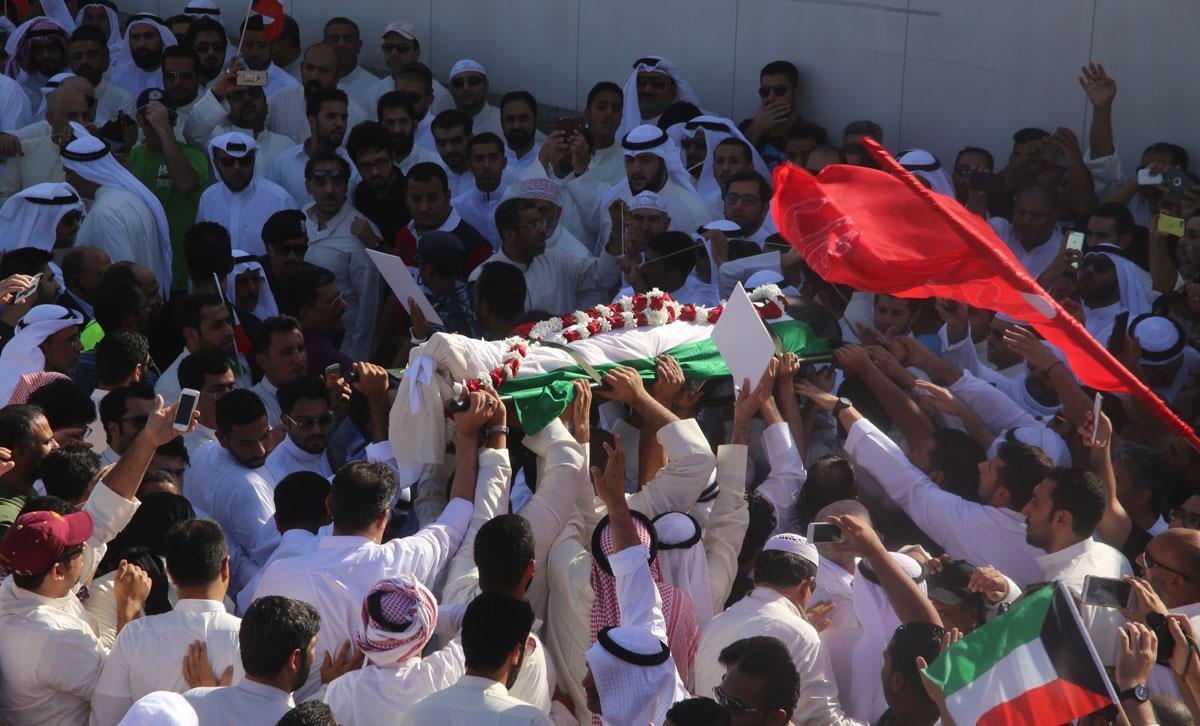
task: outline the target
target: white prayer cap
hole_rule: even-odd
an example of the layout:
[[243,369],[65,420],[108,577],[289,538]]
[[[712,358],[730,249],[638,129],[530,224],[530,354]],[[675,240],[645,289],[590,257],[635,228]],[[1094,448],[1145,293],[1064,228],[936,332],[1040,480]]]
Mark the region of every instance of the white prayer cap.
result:
[[934,192],[953,197],[955,193],[953,181],[949,174],[934,155],[924,149],[911,149],[902,153],[897,161],[907,170],[913,174],[927,181]]
[[9,198],[0,209],[0,252],[21,247],[35,247],[48,251],[52,250],[56,241],[57,226],[64,216],[72,211],[85,211],[84,203],[74,188],[66,182],[45,182],[28,187]]
[[633,197],[629,206],[631,210],[646,209],[652,209],[663,213],[667,213],[667,208],[665,203],[659,195],[652,191],[647,190],[641,192]]
[[810,562],[815,567],[819,566],[820,559],[816,546],[809,542],[805,537],[798,534],[785,532],[772,536],[763,547],[763,552],[772,551],[782,551],[796,555]]
[[1072,463],[1069,449],[1065,441],[1055,432],[1046,426],[1042,425],[1013,427],[1005,431],[994,440],[988,451],[988,458],[992,459],[998,454],[1001,444],[1006,441],[1022,443],[1035,447],[1041,450],[1051,459],[1055,466],[1068,466]]
[[1152,313],[1139,316],[1130,323],[1128,331],[1129,335],[1137,337],[1142,352],[1139,362],[1143,365],[1164,365],[1172,363],[1182,357],[1186,344],[1186,336],[1181,326],[1171,318],[1159,314]]
[[236,282],[239,275],[254,270],[259,272],[261,280],[260,295],[252,314],[260,320],[279,315],[279,310],[264,269],[259,260],[246,251],[234,249],[232,255],[234,265],[230,273],[226,276],[225,285],[226,298],[236,304]]
[[256,150],[256,143],[253,138],[245,134],[234,131],[214,137],[209,144],[210,155],[213,149],[219,149],[235,158],[241,158]]
[[674,702],[676,689],[676,667],[667,646],[645,627],[620,626],[602,630],[598,633],[596,642],[585,652],[602,706],[604,723],[623,724],[660,723],[661,718]]
[[483,66],[474,60],[468,59],[461,59],[453,65],[449,76],[452,80],[456,76],[462,73],[473,72],[487,77],[486,71]]
[[733,221],[725,219],[719,219],[702,225],[702,229],[708,231],[712,230],[726,232],[741,232],[741,225]]
[[184,14],[195,17],[209,16],[219,20],[221,13],[220,9],[213,0],[191,0],[184,8]]
[[396,33],[410,40],[414,40],[419,42],[416,26],[408,20],[397,20],[390,23],[385,27],[383,35],[385,36],[390,33]]
[[767,285],[778,284],[784,281],[784,276],[775,270],[767,269],[760,269],[749,277],[746,282],[745,287],[748,291],[760,286]]
[[27,312],[15,326],[14,333],[0,352],[0,400],[6,404],[10,401],[22,375],[44,370],[45,358],[39,346],[49,337],[69,326],[82,324],[82,318],[77,312],[58,305],[49,304],[35,306]]
[[155,691],[144,696],[132,705],[117,726],[199,726],[199,719],[194,709],[180,693],[167,691]]
[[526,199],[547,201],[561,207],[561,187],[557,182],[543,177],[524,179],[519,185],[517,197]]

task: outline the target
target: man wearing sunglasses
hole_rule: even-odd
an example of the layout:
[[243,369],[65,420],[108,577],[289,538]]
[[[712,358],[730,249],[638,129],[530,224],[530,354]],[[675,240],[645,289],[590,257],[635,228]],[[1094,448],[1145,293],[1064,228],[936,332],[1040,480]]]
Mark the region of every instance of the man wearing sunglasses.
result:
[[305,218],[302,211],[295,209],[291,209],[274,213],[264,224],[261,235],[267,254],[260,259],[266,276],[267,284],[275,291],[282,290],[281,284],[285,281],[301,267],[308,247],[307,233],[305,229]]
[[1085,328],[1098,340],[1105,343],[1109,340],[1116,315],[1128,311],[1131,321],[1150,312],[1151,293],[1149,276],[1130,259],[1126,255],[1124,250],[1112,245],[1097,245],[1089,250],[1081,259],[1077,281],[1077,287],[1085,315]]
[[101,400],[99,407],[100,422],[105,432],[107,447],[101,454],[101,465],[106,466],[117,463],[146,425],[149,417],[158,408],[155,391],[148,383],[140,382],[114,389]]
[[262,255],[266,253],[261,234],[264,224],[274,213],[295,207],[295,203],[288,191],[271,181],[255,174],[257,145],[253,138],[238,132],[229,132],[213,139],[208,146],[220,182],[209,187],[201,197],[195,222],[207,221],[219,223],[229,231],[233,248],[244,250],[253,255]]
[[102,119],[111,119],[116,117],[119,111],[128,111],[134,100],[128,92],[109,82],[105,77],[110,67],[110,53],[105,33],[97,27],[82,24],[72,33],[68,47],[68,58],[71,72],[89,81],[94,88],[98,104],[97,116]]
[[500,112],[498,108],[487,103],[489,84],[486,71],[482,65],[472,59],[463,59],[455,63],[450,72],[450,92],[457,109],[472,120],[471,133],[476,134],[490,132],[503,137],[503,131]]
[[[381,47],[388,74],[370,87],[367,94],[368,108],[372,108],[384,94],[400,89],[397,83],[403,76],[404,71],[415,66],[428,70],[420,61],[421,53],[421,44],[414,24],[406,20],[399,20],[389,23],[384,29]],[[421,116],[425,117],[430,105],[435,105],[439,110],[453,106],[453,100],[445,87],[430,77],[428,89],[422,88],[420,92],[429,91],[429,100],[421,110]]]
[[758,93],[761,100],[758,111],[745,130],[745,136],[762,153],[768,164],[774,164],[786,157],[787,135],[791,127],[802,120],[797,108],[799,99],[799,73],[795,65],[788,61],[778,60],[767,64],[761,69]]
[[209,17],[200,17],[191,27],[181,44],[194,52],[199,60],[198,72],[200,84],[207,86],[219,76],[225,64],[228,45],[226,32],[219,22]]
[[[239,132],[254,139],[256,145],[255,172],[264,177],[270,174],[275,160],[285,152],[295,146],[295,142],[282,134],[267,130],[268,104],[267,98],[268,92],[264,88],[255,86],[241,86],[237,84],[237,71],[233,70],[218,77],[206,93],[201,96],[192,107],[191,113],[213,128],[210,140],[231,132]],[[291,79],[288,74],[278,71],[281,76]],[[292,84],[284,84],[283,88],[290,88]]]
[[334,473],[329,462],[326,451],[329,438],[337,422],[329,404],[329,395],[323,383],[315,378],[301,377],[286,384],[279,389],[276,396],[282,415],[282,423],[286,431],[286,438],[267,456],[266,465],[278,482],[291,473],[302,471],[315,472],[328,479],[332,478]]

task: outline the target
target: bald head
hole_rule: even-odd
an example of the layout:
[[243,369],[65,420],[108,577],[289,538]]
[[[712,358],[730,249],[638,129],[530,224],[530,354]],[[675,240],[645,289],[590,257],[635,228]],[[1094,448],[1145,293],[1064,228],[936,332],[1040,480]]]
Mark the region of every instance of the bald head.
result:
[[[95,97],[91,94],[86,94],[75,88],[69,88],[64,85],[50,93],[47,98],[46,121],[51,125],[53,133],[57,136],[64,134],[68,127],[69,122],[76,122],[86,126],[95,123]],[[77,79],[85,83],[90,90],[90,85],[83,79]]]
[[1181,565],[1176,567],[1189,576],[1195,578],[1200,578],[1200,531],[1186,528],[1166,529],[1152,540],[1156,552],[1168,553],[1173,557],[1172,562]]
[[820,510],[817,514],[815,521],[822,521],[831,516],[854,516],[864,520],[869,526],[871,522],[870,514],[865,506],[857,500],[851,499],[846,499],[833,502]]
[[87,97],[95,97],[94,85],[82,76],[74,75],[62,81],[57,90],[65,89],[75,91]]
[[332,46],[325,43],[317,43],[308,47],[305,52],[301,64],[301,78],[306,90],[335,87],[338,64],[336,51]]

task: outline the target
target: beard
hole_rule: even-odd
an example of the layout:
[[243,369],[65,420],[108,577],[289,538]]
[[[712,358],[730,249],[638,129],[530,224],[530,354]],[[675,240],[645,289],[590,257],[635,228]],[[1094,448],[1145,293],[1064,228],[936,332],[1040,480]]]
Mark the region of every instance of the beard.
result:
[[514,150],[527,148],[534,140],[534,133],[522,128],[517,128],[509,131],[505,136],[508,146]]
[[161,54],[144,48],[140,48],[132,51],[132,57],[136,65],[143,70],[153,70],[159,66],[161,59]]

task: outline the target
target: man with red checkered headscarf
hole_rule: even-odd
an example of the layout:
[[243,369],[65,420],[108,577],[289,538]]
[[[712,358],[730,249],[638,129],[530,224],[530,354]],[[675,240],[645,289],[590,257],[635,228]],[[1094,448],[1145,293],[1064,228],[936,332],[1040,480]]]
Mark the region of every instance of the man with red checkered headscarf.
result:
[[69,32],[61,23],[48,17],[35,17],[21,24],[8,39],[5,49],[10,57],[5,72],[22,86],[29,98],[31,107],[36,108],[41,102],[41,90],[50,78],[67,70],[67,51]]

